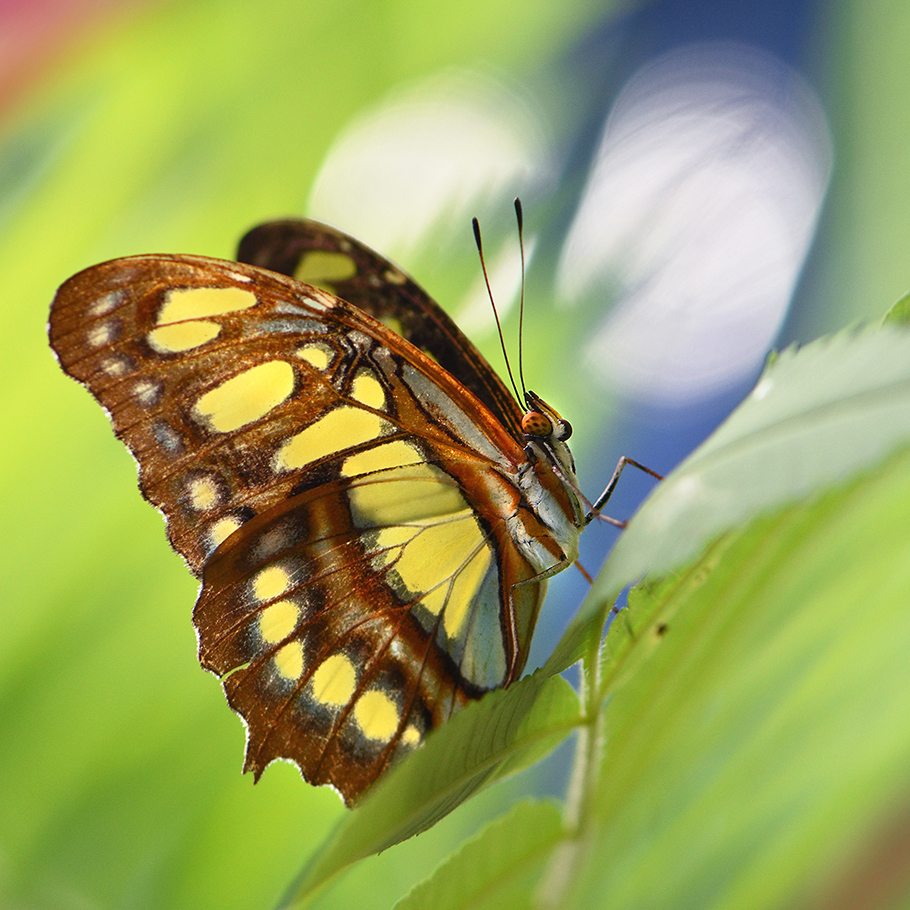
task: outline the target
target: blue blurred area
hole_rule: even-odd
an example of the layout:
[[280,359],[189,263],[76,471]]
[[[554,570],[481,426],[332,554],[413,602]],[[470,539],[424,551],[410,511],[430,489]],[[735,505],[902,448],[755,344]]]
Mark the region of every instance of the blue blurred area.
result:
[[[672,50],[707,41],[735,42],[768,52],[801,74],[818,94],[825,87],[812,77],[820,67],[815,56],[822,12],[817,3],[779,0],[759,4],[746,0],[664,0],[640,5],[620,20],[611,17],[590,32],[556,65],[566,78],[585,89],[576,94],[578,124],[565,155],[564,182],[573,198],[556,233],[563,239],[583,190],[584,178],[601,141],[604,121],[626,81],[650,61]],[[604,436],[579,455],[580,486],[593,500],[607,481],[620,455],[630,456],[666,474],[709,435],[750,389],[758,375],[758,368],[751,375],[700,400],[671,403],[624,399]],[[589,587],[578,572],[572,569],[551,580],[551,594],[539,624],[530,666],[543,661]],[[820,253],[817,239],[806,261],[787,316],[775,346],[807,340],[796,335],[802,309],[816,305],[811,291]],[[610,516],[628,519],[654,484],[650,477],[628,468],[606,510]],[[582,535],[580,562],[594,574],[619,531],[597,521]],[[584,414],[567,414],[576,426],[584,424]],[[825,232],[823,220],[815,237]]]
[[747,0],[661,0],[641,3],[626,16],[617,20],[610,14],[601,27],[591,30],[562,62],[564,68],[579,75],[589,91],[580,100],[597,99],[602,103],[589,112],[585,129],[581,130],[569,164],[577,166],[588,159],[598,138],[603,118],[621,85],[647,61],[678,47],[705,41],[737,41],[767,50],[806,75],[815,69],[812,49],[820,12],[816,3],[780,0],[758,3]]

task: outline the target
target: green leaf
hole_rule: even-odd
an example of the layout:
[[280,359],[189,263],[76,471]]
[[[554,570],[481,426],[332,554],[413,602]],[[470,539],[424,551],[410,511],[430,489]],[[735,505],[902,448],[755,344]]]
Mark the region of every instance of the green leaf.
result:
[[910,801],[910,452],[905,450],[846,488],[753,522],[746,530],[719,540],[692,566],[638,592],[627,615],[611,627],[606,644],[615,658],[605,666],[604,695],[606,746],[595,785],[583,805],[582,846],[568,868],[563,853],[547,874],[552,907],[753,908],[857,906],[849,896],[886,873],[890,857],[899,865],[877,907],[906,906],[910,896],[906,824]]
[[423,747],[385,776],[357,809],[341,820],[334,834],[306,867],[286,898],[288,904],[300,903],[335,874],[353,862],[379,852],[432,826],[479,788],[540,758],[564,739],[579,722],[580,711],[577,694],[565,680],[538,672],[513,684],[509,689],[493,692],[464,709],[430,737]]
[[901,325],[910,323],[910,292],[896,302],[885,316],[884,322],[887,324]]
[[564,834],[561,813],[555,803],[524,801],[514,806],[509,813],[491,824],[478,835],[466,843],[427,880],[419,885],[396,906],[396,910],[476,910],[526,906],[530,903],[545,860]]
[[548,663],[548,671],[559,672],[579,658],[586,641],[600,630],[606,612],[624,587],[650,572],[661,574],[691,559],[709,540],[755,516],[811,494],[875,464],[910,437],[910,335],[890,328],[841,333],[798,349],[788,348],[770,363],[754,389],[723,425],[655,490],[620,537],[592,591]]

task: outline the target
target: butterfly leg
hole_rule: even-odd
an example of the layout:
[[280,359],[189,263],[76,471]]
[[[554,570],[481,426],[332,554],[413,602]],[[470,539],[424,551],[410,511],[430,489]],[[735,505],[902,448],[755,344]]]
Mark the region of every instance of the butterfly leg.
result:
[[628,522],[601,515],[600,511],[610,498],[614,491],[624,467],[629,464],[654,477],[658,480],[663,480],[663,476],[638,462],[625,456],[621,456],[610,480],[605,489],[593,504],[585,517],[584,523],[586,527],[596,516],[620,528],[624,528]]
[[545,569],[530,577],[522,579],[513,583],[513,587],[518,587],[534,583],[538,583],[555,575],[561,572],[574,563],[572,559],[564,558],[549,568]]

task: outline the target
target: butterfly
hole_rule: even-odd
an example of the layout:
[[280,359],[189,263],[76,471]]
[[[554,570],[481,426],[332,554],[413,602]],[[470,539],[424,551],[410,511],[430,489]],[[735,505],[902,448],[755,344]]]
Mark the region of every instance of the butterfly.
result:
[[166,518],[169,540],[202,584],[193,615],[202,666],[220,678],[228,701],[247,726],[245,769],[257,778],[274,759],[291,759],[312,784],[330,784],[351,806],[383,772],[462,706],[491,689],[507,686],[522,673],[548,577],[576,561],[580,531],[591,518],[577,489],[568,422],[530,390],[520,403],[446,313],[399,268],[339,230],[312,221],[292,220],[264,223],[242,238],[236,262],[181,254],[121,258],[83,270],[61,286],[51,307],[49,338],[64,371],[89,389],[138,463],[141,492]]

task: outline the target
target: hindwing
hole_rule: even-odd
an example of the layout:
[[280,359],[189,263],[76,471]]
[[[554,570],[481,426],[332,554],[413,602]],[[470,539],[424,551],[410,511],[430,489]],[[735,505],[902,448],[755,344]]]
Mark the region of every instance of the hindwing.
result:
[[240,242],[237,256],[239,260],[287,275],[336,295],[372,316],[432,358],[464,388],[473,392],[515,439],[520,436],[522,409],[477,349],[452,320],[407,274],[355,239],[329,226],[308,220],[287,219],[262,224],[249,231]]
[[[194,613],[202,665],[221,677],[228,700],[248,725],[246,768],[258,774],[277,757],[295,761],[308,781],[335,785],[348,803],[356,800],[394,758],[407,751],[466,701],[516,678],[524,664],[547,575],[571,559],[578,504],[562,489],[558,508],[568,513],[569,544],[558,545],[523,488],[529,469],[519,424],[521,412],[492,370],[437,305],[392,265],[339,232],[308,222],[286,222],[245,237],[240,256],[281,271],[303,272],[331,292],[257,266],[191,256],[142,256],[112,261],[86,270],[63,284],[51,310],[50,338],[64,370],[89,388],[138,462],[142,493],[165,514],[171,543],[203,583]],[[547,489],[561,486],[551,473],[545,477]]]

